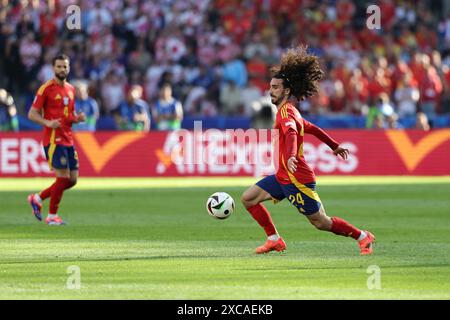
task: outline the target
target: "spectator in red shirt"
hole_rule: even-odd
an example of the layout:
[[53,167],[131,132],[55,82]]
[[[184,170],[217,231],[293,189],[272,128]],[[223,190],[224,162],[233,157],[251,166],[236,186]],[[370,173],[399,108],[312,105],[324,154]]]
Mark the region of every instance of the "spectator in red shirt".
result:
[[55,45],[57,34],[57,27],[56,23],[57,19],[57,14],[50,12],[50,10],[47,10],[40,15],[40,25],[41,43],[44,48],[50,47]]
[[382,25],[385,30],[391,30],[395,21],[396,15],[396,7],[392,0],[380,0],[378,5],[379,5],[380,10],[381,14],[380,21]]
[[355,7],[354,3],[348,0],[338,0],[336,6],[337,17],[340,25],[346,25],[350,23],[352,18],[356,11],[356,7]]
[[348,105],[348,109],[351,113],[359,115],[363,114],[367,112],[367,106],[369,102],[369,83],[368,79],[364,76],[359,68],[352,71],[352,75],[350,79],[347,93],[349,106]]
[[382,93],[386,93],[390,94],[391,86],[391,80],[385,76],[385,71],[381,68],[377,68],[374,75],[374,78],[369,80],[369,91],[371,99],[373,100],[377,97]]
[[332,92],[329,98],[330,107],[329,110],[337,113],[344,112],[346,108],[347,99],[345,91],[343,82],[341,81],[335,72],[332,72],[331,75],[332,82],[333,84],[332,88],[333,88]]
[[434,116],[438,111],[440,99],[443,89],[441,80],[438,75],[434,67],[430,67],[425,73],[423,80],[419,85],[421,100],[420,98],[421,111],[425,113],[429,118]]
[[262,58],[258,51],[246,64],[247,70],[249,77],[249,81],[252,86],[256,86],[260,91],[262,93],[268,89],[267,80],[268,75],[267,73],[268,67]]

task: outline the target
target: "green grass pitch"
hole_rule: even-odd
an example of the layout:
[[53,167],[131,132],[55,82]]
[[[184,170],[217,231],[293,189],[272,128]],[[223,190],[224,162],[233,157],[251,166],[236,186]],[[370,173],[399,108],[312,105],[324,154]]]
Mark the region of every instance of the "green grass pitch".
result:
[[[49,185],[53,179],[0,179],[0,299],[277,299],[450,299],[450,177],[425,178],[411,177],[318,177],[318,191],[329,216],[337,215],[362,228],[371,230],[377,237],[374,256],[360,256],[356,241],[316,230],[286,200],[278,204],[267,203],[277,227],[287,244],[288,251],[259,256],[252,252],[266,239],[263,231],[243,208],[239,201],[242,190],[257,181],[253,178],[93,179],[80,177],[79,185],[65,194],[61,208],[61,215],[69,224],[62,227],[50,227],[35,220],[26,201],[26,195]],[[215,191],[226,191],[236,200],[236,210],[229,219],[221,221],[208,216],[205,207],[206,198]],[[80,289],[73,287],[73,267],[80,272]],[[49,206],[46,201],[44,214]]]

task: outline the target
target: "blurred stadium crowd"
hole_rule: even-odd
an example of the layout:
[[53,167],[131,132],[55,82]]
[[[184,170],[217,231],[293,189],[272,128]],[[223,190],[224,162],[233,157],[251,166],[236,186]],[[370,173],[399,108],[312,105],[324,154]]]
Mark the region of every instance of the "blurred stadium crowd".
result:
[[[95,130],[97,121],[113,118],[115,128],[138,130],[179,128],[183,117],[244,117],[253,120],[252,126],[270,126],[273,113],[266,92],[270,78],[269,67],[277,63],[283,50],[300,43],[308,44],[311,51],[321,57],[326,76],[322,82],[319,94],[299,105],[306,116],[327,118],[364,119],[363,127],[376,128],[410,127],[420,123],[425,127],[429,118],[434,126],[450,126],[450,19],[447,0],[421,1],[382,0],[374,1],[325,0],[320,1],[304,0],[112,0],[105,1],[85,0],[79,1],[63,0],[0,0],[0,89],[0,130],[19,128],[16,115],[26,115],[38,86],[52,77],[51,58],[62,51],[71,58],[70,82],[76,84],[78,93],[77,107],[89,113],[89,121],[79,129]],[[67,30],[66,25],[66,9],[72,3],[81,7],[81,30]],[[381,10],[381,29],[369,30],[366,25],[368,4],[377,4]],[[356,127],[350,123],[342,126]],[[401,119],[415,119],[408,122]]]

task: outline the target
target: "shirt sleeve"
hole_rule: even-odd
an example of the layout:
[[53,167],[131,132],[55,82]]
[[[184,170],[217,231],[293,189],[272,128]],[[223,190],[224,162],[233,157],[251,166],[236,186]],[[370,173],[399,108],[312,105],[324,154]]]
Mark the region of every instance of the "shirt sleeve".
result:
[[281,117],[279,123],[282,130],[284,135],[286,135],[289,130],[294,130],[297,134],[299,129],[298,127],[297,129],[297,124],[294,116],[289,109],[282,109],[280,112]]
[[141,114],[147,115],[148,117],[149,112],[148,110],[149,108],[147,104],[143,102],[142,102],[138,104],[138,112]]
[[45,104],[46,98],[46,92],[45,88],[41,88],[43,87],[39,88],[34,99],[31,107],[36,109],[40,111],[41,110],[42,110]]
[[290,129],[285,136],[286,155],[286,159],[288,159],[291,157],[295,157],[297,154],[298,149],[297,142],[297,134],[294,130]]
[[99,118],[100,114],[99,107],[97,101],[95,99],[91,98],[90,101],[90,105],[92,109],[92,116],[97,119]]
[[182,116],[183,112],[183,108],[181,102],[179,101],[178,100],[175,106],[175,114],[177,117]]
[[339,145],[339,143],[328,135],[325,131],[308,121],[304,119],[303,118],[304,132],[310,134],[311,134],[315,136],[321,141],[328,145],[332,150],[335,150]]

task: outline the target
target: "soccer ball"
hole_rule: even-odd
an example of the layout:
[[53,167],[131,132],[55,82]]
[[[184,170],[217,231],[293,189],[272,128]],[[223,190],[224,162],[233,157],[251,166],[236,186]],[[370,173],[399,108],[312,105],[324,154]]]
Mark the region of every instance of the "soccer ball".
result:
[[215,218],[220,219],[225,219],[229,217],[232,213],[234,211],[235,205],[233,198],[228,194],[224,192],[216,192],[209,197],[206,204],[206,207],[208,214]]

